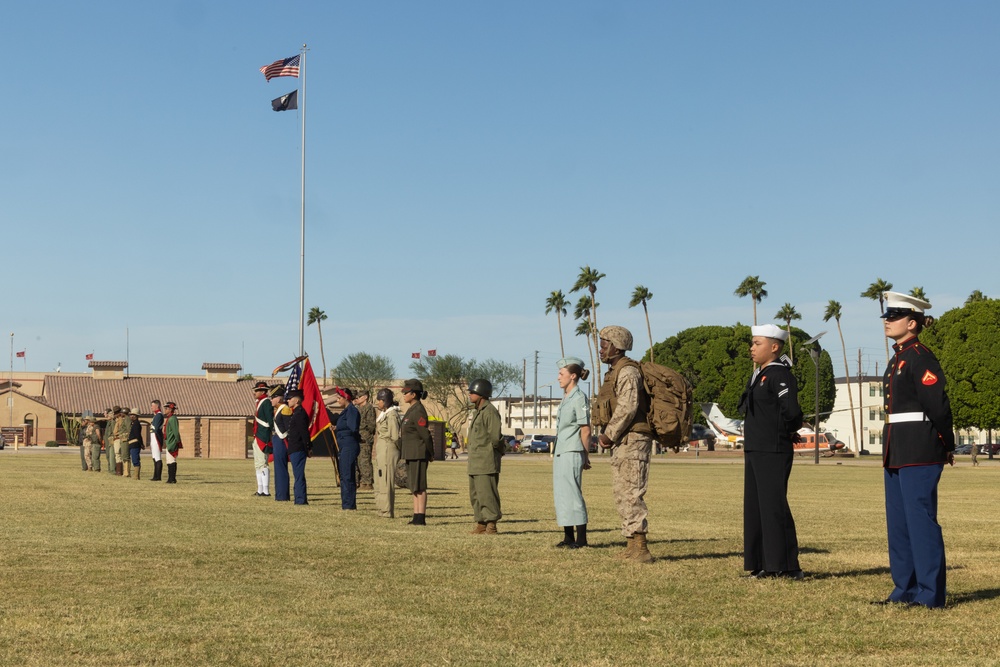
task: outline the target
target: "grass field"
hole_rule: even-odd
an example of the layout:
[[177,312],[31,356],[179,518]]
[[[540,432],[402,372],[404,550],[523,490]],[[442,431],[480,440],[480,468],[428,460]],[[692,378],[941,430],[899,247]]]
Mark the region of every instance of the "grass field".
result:
[[650,567],[618,562],[610,557],[623,546],[610,494],[610,470],[605,456],[585,476],[592,548],[568,553],[553,546],[562,536],[553,519],[549,457],[521,455],[506,458],[500,486],[505,516],[498,536],[472,536],[464,461],[432,464],[427,528],[408,526],[409,495],[397,496],[397,520],[375,518],[371,495],[361,493],[358,512],[341,512],[329,460],[309,461],[310,506],[302,507],[251,497],[256,485],[251,461],[180,461],[177,486],[81,472],[76,453],[0,452],[0,495],[4,510],[0,551],[0,665],[617,665],[996,665],[1000,594],[1000,562],[998,558],[1000,461],[973,469],[965,462],[944,472],[939,503],[949,561],[947,610],[870,607],[889,591],[880,466],[875,462],[797,462],[792,475],[790,500],[798,528],[806,581],[754,581],[741,578],[742,461],[668,458],[653,465],[649,492],[651,552],[659,559]]

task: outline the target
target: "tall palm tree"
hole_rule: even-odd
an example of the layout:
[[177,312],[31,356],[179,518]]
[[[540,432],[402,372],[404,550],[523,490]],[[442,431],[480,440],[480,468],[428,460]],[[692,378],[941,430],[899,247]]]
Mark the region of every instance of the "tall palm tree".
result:
[[323,386],[326,386],[327,380],[327,375],[325,363],[325,358],[323,346],[323,340],[321,326],[321,322],[327,319],[327,315],[319,307],[314,307],[310,309],[307,318],[307,327],[315,323],[318,329],[322,364],[323,370]]
[[741,298],[751,296],[753,303],[753,323],[757,326],[757,304],[769,295],[765,289],[766,282],[761,281],[759,276],[747,276],[734,291],[734,295]]
[[[606,275],[594,269],[587,265],[580,268],[580,273],[570,292],[574,292],[585,289],[589,292],[591,303],[591,313],[592,335],[595,350],[599,348],[599,343],[598,336],[599,330],[596,315],[597,302],[595,297],[598,281]],[[599,388],[601,381],[600,375],[598,372],[597,377],[597,383]]]
[[909,293],[910,296],[926,301],[929,301],[923,287],[922,286],[918,286],[912,288]]
[[845,376],[851,416],[852,430],[856,447],[859,452],[861,448],[860,437],[857,431],[857,427],[851,390],[850,373],[846,353],[846,347],[840,323],[842,312],[842,306],[837,300],[830,300],[824,314],[823,320],[828,322],[831,318],[835,319],[840,337],[842,346],[845,368]]
[[545,314],[547,315],[554,311],[557,316],[557,322],[559,334],[561,355],[565,357],[563,338],[561,327],[561,317],[567,315],[567,303],[564,293],[560,290],[550,292],[550,296],[546,299],[546,305]]
[[647,303],[653,296],[652,292],[648,290],[645,286],[637,285],[634,289],[629,304],[629,308],[635,307],[641,303],[644,310],[647,327],[647,331],[650,342],[650,361],[653,361],[653,342],[649,320]]
[[[880,306],[880,314],[884,314],[884,293],[892,289],[893,284],[878,277],[875,282],[871,283],[866,291],[862,292],[859,296],[878,301]],[[889,357],[889,353],[888,338],[885,338],[886,361],[888,365]]]
[[794,364],[794,353],[793,355],[794,342],[792,339],[790,326],[792,320],[801,320],[801,316],[794,307],[790,303],[786,302],[774,317],[779,320],[784,321],[789,335],[789,358]]
[[[592,325],[589,319],[581,319],[575,331],[575,335],[579,336],[583,335],[587,342],[588,352],[591,365],[595,377],[599,375],[600,369],[595,363],[594,351],[591,342]],[[595,382],[590,382],[590,389],[591,399],[593,399],[595,393],[594,388]]]

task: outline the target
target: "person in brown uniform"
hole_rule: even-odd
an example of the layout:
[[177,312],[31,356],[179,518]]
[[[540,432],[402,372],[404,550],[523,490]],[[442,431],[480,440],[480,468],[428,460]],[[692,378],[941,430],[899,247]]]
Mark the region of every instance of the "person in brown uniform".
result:
[[409,525],[425,525],[427,497],[427,465],[433,457],[433,442],[428,426],[428,416],[421,400],[428,396],[419,379],[409,379],[404,382],[402,393],[403,401],[407,407],[401,426],[401,456],[407,463],[407,476],[408,486],[413,496],[413,517]]
[[366,390],[360,390],[354,403],[360,414],[360,452],[357,464],[358,470],[358,491],[373,491],[373,448],[377,414],[375,409],[370,400],[370,392]]

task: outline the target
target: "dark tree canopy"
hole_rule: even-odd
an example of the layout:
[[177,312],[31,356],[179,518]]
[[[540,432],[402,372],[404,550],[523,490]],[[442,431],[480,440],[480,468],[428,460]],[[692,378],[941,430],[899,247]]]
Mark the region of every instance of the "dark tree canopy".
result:
[[[717,402],[725,415],[738,418],[737,405],[752,370],[752,363],[749,357],[750,327],[742,324],[731,326],[701,326],[685,330],[653,346],[655,362],[677,369],[693,384],[694,403]],[[792,336],[796,346],[796,356],[793,372],[798,382],[800,404],[810,423],[814,402],[815,369],[808,353],[801,349],[801,344],[811,336],[799,329],[792,327]],[[832,409],[836,392],[832,361],[825,349],[820,356],[820,412],[828,412]],[[701,421],[701,414],[695,414],[696,420]]]
[[1000,428],[1000,337],[996,334],[1000,326],[1000,300],[983,298],[966,302],[964,306],[946,312],[930,327],[920,334],[920,338],[939,358],[947,383],[947,391],[951,404],[955,428],[975,427],[983,430]]
[[354,390],[367,390],[374,396],[377,389],[388,385],[395,377],[396,369],[388,357],[380,355],[373,355],[363,352],[347,355],[332,371],[333,381],[336,385],[350,388]]

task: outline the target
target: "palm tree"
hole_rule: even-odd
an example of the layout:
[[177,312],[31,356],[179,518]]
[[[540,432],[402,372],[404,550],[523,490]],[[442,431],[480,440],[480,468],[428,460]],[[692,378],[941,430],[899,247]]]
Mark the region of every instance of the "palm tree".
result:
[[851,390],[850,373],[846,353],[846,347],[840,323],[842,307],[838,301],[834,300],[829,300],[823,319],[828,322],[831,318],[835,319],[842,344],[845,368],[845,376],[851,414],[852,430],[857,450],[860,453],[860,439],[857,428],[852,395]]
[[323,346],[323,340],[321,326],[321,322],[327,319],[327,315],[319,307],[314,307],[309,310],[307,321],[307,326],[311,325],[315,323],[318,329],[322,364],[323,370],[323,385],[326,386],[327,378],[325,363],[325,358]]
[[[595,350],[599,348],[598,334],[599,330],[597,322],[596,313],[597,303],[595,297],[597,288],[597,284],[605,275],[587,265],[580,268],[580,273],[570,292],[574,292],[585,289],[590,293],[591,307],[591,318],[593,342]],[[597,383],[599,388],[601,380],[599,372],[597,375]]]
[[987,301],[988,299],[983,293],[983,292],[977,289],[973,291],[965,301],[965,305]]
[[923,287],[918,286],[912,288],[909,293],[910,296],[926,301],[929,301]]
[[[878,301],[880,305],[880,314],[884,314],[884,293],[891,290],[893,286],[892,283],[885,281],[878,277],[875,282],[871,283],[866,291],[862,292],[860,296]],[[889,353],[888,338],[885,338],[885,345],[887,364],[889,360]]]
[[793,355],[794,342],[792,339],[790,325],[792,320],[801,320],[801,316],[791,304],[786,302],[779,311],[775,314],[774,318],[785,322],[789,337],[789,358],[794,364],[794,353]]
[[[581,319],[575,331],[576,336],[584,335],[587,343],[589,357],[595,377],[599,374],[600,369],[595,364],[594,351],[591,342],[592,326],[589,319]],[[594,382],[590,382],[590,388],[591,400],[594,396]]]
[[645,315],[647,327],[647,331],[650,342],[650,361],[653,361],[653,342],[648,314],[647,302],[654,296],[645,286],[637,285],[632,294],[629,304],[629,308],[635,307],[641,303],[643,307]]
[[767,283],[760,280],[759,276],[747,276],[741,283],[733,293],[738,297],[743,298],[748,296],[752,297],[753,305],[753,323],[757,326],[757,304],[761,302],[763,298],[766,298],[768,294],[764,288]]
[[565,357],[563,338],[561,327],[561,317],[567,315],[567,302],[565,296],[561,290],[551,292],[550,296],[546,300],[546,305],[545,314],[547,315],[554,311],[557,316],[557,322],[560,340],[560,348],[562,357]]

